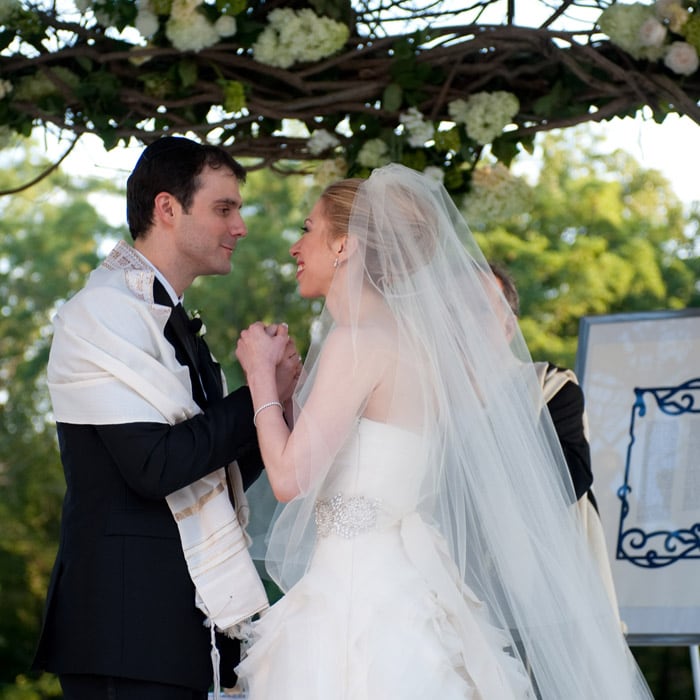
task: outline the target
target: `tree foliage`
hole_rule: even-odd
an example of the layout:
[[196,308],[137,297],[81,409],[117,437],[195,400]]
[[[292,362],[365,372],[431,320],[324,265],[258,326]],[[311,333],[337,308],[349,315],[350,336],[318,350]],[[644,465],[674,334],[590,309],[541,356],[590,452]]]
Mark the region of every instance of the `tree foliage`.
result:
[[[86,199],[91,191],[109,189],[108,183],[70,180],[58,172],[28,192],[0,202],[0,382],[0,479],[3,494],[0,509],[0,683],[7,682],[26,669],[33,653],[49,574],[57,544],[61,502],[64,488],[45,380],[45,371],[50,341],[50,320],[55,306],[83,284],[85,276],[98,261],[97,248],[101,239],[115,234]],[[31,171],[36,152],[31,156],[22,148],[12,158],[7,153],[0,171],[0,186],[12,187]]]
[[[135,138],[146,143],[165,133],[189,133],[224,146],[236,156],[254,158],[257,165],[302,170],[318,159],[333,160],[341,174],[360,174],[383,160],[399,161],[421,170],[429,166],[442,168],[448,190],[458,193],[469,191],[471,172],[488,143],[493,154],[507,164],[523,149],[531,150],[536,132],[633,114],[646,105],[659,122],[671,111],[699,120],[700,76],[678,74],[659,61],[618,46],[601,33],[597,23],[609,0],[573,0],[552,4],[542,0],[486,0],[468,5],[437,0],[317,0],[286,2],[279,0],[101,0],[54,4],[44,0],[7,0],[0,11],[0,124],[26,136],[38,125],[58,130],[70,140],[87,132],[99,135],[108,149]],[[483,95],[516,97],[515,112],[478,108],[465,118],[464,103]],[[313,139],[321,130],[333,139]],[[694,12],[694,1],[683,6]]]
[[522,315],[521,325],[533,356],[573,366],[580,320],[583,316],[662,309],[677,309],[700,305],[700,293],[696,284],[700,270],[698,224],[686,216],[682,205],[666,180],[658,171],[644,169],[624,151],[602,154],[581,126],[561,134],[547,134],[541,141],[541,167],[530,210],[496,225],[475,225],[477,237],[487,257],[504,263],[515,277],[521,297]]

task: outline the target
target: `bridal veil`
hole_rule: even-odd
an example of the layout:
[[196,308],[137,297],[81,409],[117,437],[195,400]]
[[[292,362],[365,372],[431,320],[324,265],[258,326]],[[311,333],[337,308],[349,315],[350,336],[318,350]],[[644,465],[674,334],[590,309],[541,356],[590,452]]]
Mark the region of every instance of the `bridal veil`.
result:
[[[369,178],[358,183],[348,229],[348,256],[338,267],[326,307],[313,330],[312,344],[295,397],[296,428],[305,432],[298,466],[301,495],[279,509],[267,539],[267,570],[284,592],[305,573],[315,542],[314,508],[321,486],[329,476],[349,425],[366,411],[366,401],[353,393],[363,373],[395,371],[378,419],[412,431],[427,465],[416,499],[419,516],[439,530],[465,583],[487,604],[493,622],[508,633],[513,654],[521,656],[531,670],[540,696],[546,700],[633,700],[652,697],[624,639],[575,514],[573,488],[525,342],[481,252],[460,213],[441,184],[413,170],[394,164],[375,170]],[[315,381],[334,382],[333,398],[320,405],[313,400]],[[343,363],[324,367],[326,343],[342,344]],[[367,318],[367,290],[381,301],[381,314]],[[392,326],[389,347],[372,339],[387,323]],[[331,306],[330,298],[342,300],[340,310]],[[328,414],[339,415],[333,431]]]

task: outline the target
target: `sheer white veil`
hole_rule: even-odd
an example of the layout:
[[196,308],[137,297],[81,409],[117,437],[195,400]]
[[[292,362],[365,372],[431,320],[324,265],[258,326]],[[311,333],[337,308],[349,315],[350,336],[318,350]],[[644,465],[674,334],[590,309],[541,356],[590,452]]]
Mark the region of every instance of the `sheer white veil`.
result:
[[[540,696],[546,700],[629,700],[651,696],[625,642],[572,505],[576,498],[525,342],[485,260],[465,222],[441,183],[394,163],[378,170],[358,185],[348,227],[349,258],[338,266],[295,396],[295,432],[303,433],[298,442],[300,497],[280,508],[268,535],[266,569],[284,592],[294,585],[307,568],[315,542],[314,505],[326,481],[333,478],[333,460],[355,422],[369,407],[356,388],[383,382],[385,397],[374,409],[375,419],[412,432],[425,464],[415,505],[421,517],[440,531],[463,580],[489,608],[494,623],[510,633],[515,654],[522,654],[531,668]],[[341,366],[323,367],[327,344],[340,347]],[[321,404],[314,398],[329,376],[333,385]]]

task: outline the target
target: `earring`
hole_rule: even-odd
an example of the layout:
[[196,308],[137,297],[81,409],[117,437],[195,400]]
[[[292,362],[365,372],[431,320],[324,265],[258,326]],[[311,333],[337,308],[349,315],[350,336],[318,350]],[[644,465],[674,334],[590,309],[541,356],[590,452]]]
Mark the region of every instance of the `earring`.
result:
[[339,264],[339,259],[336,257],[333,263],[333,268],[336,270]]

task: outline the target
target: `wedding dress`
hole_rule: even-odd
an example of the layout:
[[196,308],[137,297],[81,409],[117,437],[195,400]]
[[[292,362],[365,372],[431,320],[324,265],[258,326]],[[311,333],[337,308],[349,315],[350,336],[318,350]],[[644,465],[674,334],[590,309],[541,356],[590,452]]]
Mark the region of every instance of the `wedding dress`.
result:
[[460,578],[440,534],[416,512],[416,501],[426,472],[418,437],[408,431],[361,417],[338,456],[316,504],[317,542],[307,574],[254,625],[252,647],[237,672],[250,682],[249,700],[305,700],[320,698],[338,700],[482,699],[503,700],[530,698],[528,678],[520,662],[507,651],[509,639],[490,623],[486,609]]

